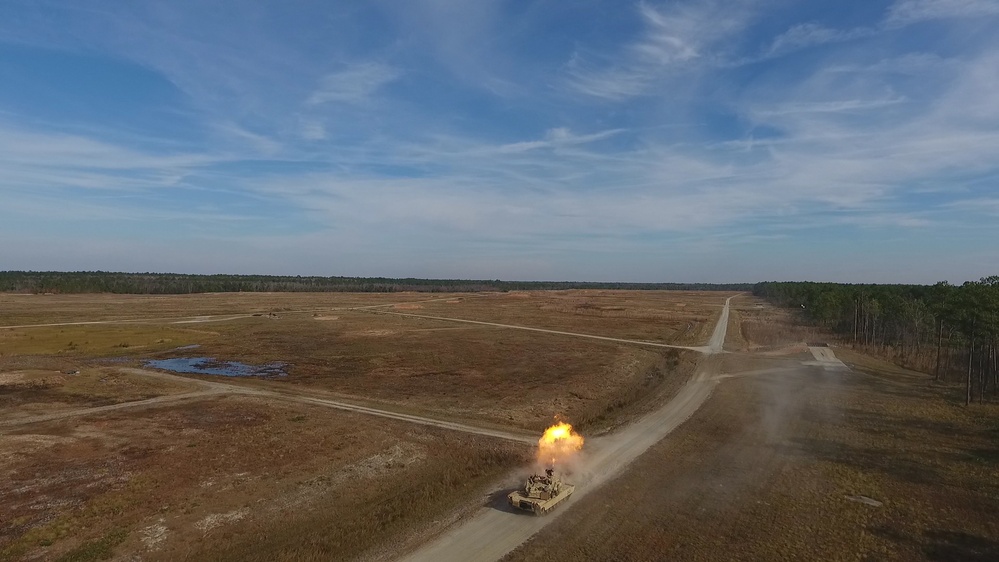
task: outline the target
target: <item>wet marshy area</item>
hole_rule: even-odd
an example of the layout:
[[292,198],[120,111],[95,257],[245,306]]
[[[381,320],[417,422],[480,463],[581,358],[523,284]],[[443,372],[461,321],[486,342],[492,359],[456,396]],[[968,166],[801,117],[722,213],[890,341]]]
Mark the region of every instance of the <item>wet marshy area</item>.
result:
[[225,361],[209,357],[191,357],[189,358],[172,358],[148,360],[144,364],[145,366],[177,373],[211,375],[231,377],[280,377],[287,376],[285,369],[287,365],[283,363],[272,363],[261,365],[252,365],[234,361]]

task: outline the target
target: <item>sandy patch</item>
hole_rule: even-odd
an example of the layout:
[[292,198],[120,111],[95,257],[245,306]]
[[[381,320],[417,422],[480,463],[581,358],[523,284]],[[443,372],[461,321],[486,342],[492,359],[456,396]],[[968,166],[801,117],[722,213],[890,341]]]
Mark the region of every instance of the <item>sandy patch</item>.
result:
[[24,374],[20,372],[12,372],[10,373],[0,373],[0,386],[9,385],[14,385],[26,381],[26,378]]
[[374,329],[370,330],[366,330],[353,332],[349,335],[355,336],[370,337],[382,337],[396,334],[397,332],[393,330],[381,329]]
[[800,343],[780,346],[750,346],[749,350],[761,355],[768,356],[778,356],[793,355],[805,352],[809,349],[804,342]]
[[332,321],[337,320],[341,317],[337,316],[316,316],[315,315],[314,320],[321,321]]
[[194,524],[194,527],[206,534],[213,529],[223,525],[239,521],[246,517],[249,512],[247,508],[237,510],[226,513],[212,514],[205,517]]
[[167,537],[168,533],[168,529],[163,523],[164,519],[160,518],[158,522],[141,530],[141,540],[146,549],[150,551],[157,550]]
[[414,310],[421,309],[424,307],[419,304],[415,304],[409,303],[411,304],[398,304],[393,306],[394,309],[399,310]]
[[47,371],[17,371],[0,374],[0,387],[19,388],[39,388],[59,386],[66,382],[66,377],[57,372]]

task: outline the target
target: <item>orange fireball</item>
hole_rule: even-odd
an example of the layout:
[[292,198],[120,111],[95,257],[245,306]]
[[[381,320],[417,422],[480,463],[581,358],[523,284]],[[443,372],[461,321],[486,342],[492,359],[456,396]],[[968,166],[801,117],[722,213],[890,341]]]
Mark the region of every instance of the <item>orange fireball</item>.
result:
[[538,458],[539,462],[554,465],[557,461],[564,460],[578,451],[582,448],[584,440],[582,436],[574,432],[571,425],[560,421],[547,429],[539,440]]

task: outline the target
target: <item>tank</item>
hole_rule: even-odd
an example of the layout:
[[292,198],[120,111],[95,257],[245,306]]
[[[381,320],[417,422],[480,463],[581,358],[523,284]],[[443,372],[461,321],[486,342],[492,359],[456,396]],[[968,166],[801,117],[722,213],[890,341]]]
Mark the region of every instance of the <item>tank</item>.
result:
[[547,468],[544,475],[535,474],[529,477],[523,490],[515,490],[508,495],[508,502],[516,508],[531,512],[538,516],[545,515],[557,505],[565,501],[573,493],[575,486],[564,483],[559,475],[555,473],[554,468]]

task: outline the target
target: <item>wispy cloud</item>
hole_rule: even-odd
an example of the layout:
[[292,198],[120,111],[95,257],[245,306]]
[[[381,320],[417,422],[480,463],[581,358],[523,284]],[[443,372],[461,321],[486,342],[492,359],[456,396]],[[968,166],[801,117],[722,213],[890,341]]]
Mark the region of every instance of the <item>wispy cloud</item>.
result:
[[718,54],[711,50],[723,39],[729,38],[743,29],[748,22],[751,12],[746,3],[724,3],[711,0],[703,2],[677,2],[660,8],[646,2],[639,3],[637,11],[643,25],[642,34],[620,52],[610,57],[590,57],[578,52],[563,69],[568,87],[579,93],[608,100],[621,100],[652,93],[655,86],[666,78],[677,75],[698,61],[713,65]]
[[373,95],[384,86],[397,79],[402,74],[399,70],[391,66],[377,62],[354,63],[343,70],[330,73],[323,77],[317,90],[308,97],[307,104],[316,105],[328,103],[361,103],[370,100]]
[[876,29],[864,27],[844,30],[831,28],[812,22],[793,25],[787,31],[776,37],[761,58],[772,57],[795,51],[808,47],[848,41],[870,36],[876,33]]
[[[861,228],[866,236],[918,237],[950,225],[999,235],[993,178],[999,173],[999,96],[999,39],[981,30],[996,15],[995,2],[900,0],[883,12],[839,30],[809,3],[785,13],[780,2],[585,2],[571,6],[450,0],[302,5],[296,10],[256,3],[223,19],[210,4],[185,0],[160,5],[136,4],[111,12],[95,1],[31,8],[32,2],[14,0],[19,18],[0,18],[0,40],[48,52],[80,53],[79,64],[126,60],[129,67],[101,84],[136,84],[131,78],[153,73],[170,97],[151,96],[135,120],[110,123],[96,107],[115,112],[113,88],[92,99],[62,86],[53,90],[91,120],[77,122],[32,101],[32,75],[7,81],[0,97],[0,232],[29,239],[61,228],[51,217],[88,225],[73,232],[84,255],[110,259],[144,246],[170,250],[147,226],[178,221],[184,236],[198,236],[198,259],[171,254],[176,263],[200,267],[286,267],[301,271],[335,262],[343,273],[588,277],[629,272],[629,279],[670,277],[672,268],[729,275],[718,255],[743,262],[735,278],[782,265],[769,245],[852,244]],[[94,239],[134,238],[105,251]],[[57,214],[45,211],[64,200]]]
[[871,37],[886,30],[897,29],[924,21],[960,18],[989,18],[999,16],[999,3],[992,0],[898,0],[888,8],[882,20],[872,25],[841,29],[832,28],[813,22],[796,24],[774,39],[770,46],[758,57],[746,60],[753,61],[779,56],[810,47],[847,42]]
[[947,208],[965,213],[978,214],[982,214],[999,217],[999,198],[993,197],[981,197],[983,198],[963,199],[951,202],[946,205]]
[[502,145],[496,148],[497,153],[513,153],[546,148],[565,147],[586,144],[609,138],[624,132],[622,129],[614,129],[586,135],[576,135],[567,128],[561,127],[550,129],[543,140],[525,141]]
[[901,97],[878,99],[852,99],[831,101],[801,102],[789,102],[781,103],[777,109],[759,109],[752,112],[758,117],[774,117],[793,114],[861,112],[885,107],[906,102],[905,98]]
[[999,2],[992,0],[899,0],[889,9],[885,24],[892,27],[902,26],[917,22],[936,19],[958,18],[993,17],[999,16]]
[[150,153],[123,147],[82,136],[60,133],[45,133],[15,129],[0,125],[0,160],[7,174],[19,169],[58,170],[97,170],[114,171],[137,170],[180,170],[227,160],[223,157],[194,153]]

